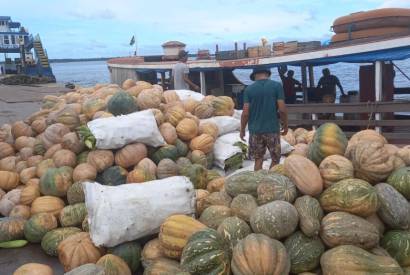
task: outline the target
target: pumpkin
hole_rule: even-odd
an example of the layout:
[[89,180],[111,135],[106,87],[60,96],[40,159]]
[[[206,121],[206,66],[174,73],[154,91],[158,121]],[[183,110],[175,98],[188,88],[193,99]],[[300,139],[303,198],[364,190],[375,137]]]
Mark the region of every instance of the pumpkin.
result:
[[[27,162],[25,161],[19,161],[16,165],[15,171],[18,173],[20,173],[25,169],[30,167],[27,166]],[[30,175],[30,173],[26,173],[29,175]],[[29,170],[25,172],[31,171]]]
[[103,267],[104,271],[104,274],[109,275],[123,275],[121,274],[127,275],[131,275],[131,271],[126,262],[121,258],[115,255],[111,254],[107,254],[102,257],[96,262],[96,265],[99,266]]
[[25,187],[21,190],[20,199],[20,203],[23,205],[31,205],[31,204],[34,200],[40,196],[40,190],[39,185],[30,185]]
[[49,213],[39,213],[34,215],[25,223],[24,228],[24,233],[25,237],[29,242],[36,243],[40,243],[45,234],[50,231],[54,229],[58,226],[56,217]]
[[19,136],[15,141],[14,145],[15,149],[19,151],[23,148],[26,147],[33,148],[35,144],[36,140],[35,138],[31,137],[23,136]]
[[27,159],[27,166],[30,167],[36,167],[38,163],[39,164],[43,159],[43,157],[39,155],[34,155],[36,156],[32,156]]
[[243,220],[237,217],[229,217],[224,219],[220,225],[218,226],[217,231],[225,240],[227,242],[230,244],[230,250],[234,250],[233,249],[238,242],[247,236],[252,232],[248,224]]
[[17,205],[13,207],[9,214],[9,217],[21,218],[26,219],[26,220],[30,218],[31,213],[30,211],[30,207],[25,205]]
[[170,123],[175,127],[177,126],[179,122],[185,118],[186,113],[183,107],[179,106],[175,106],[170,108],[166,111],[165,116],[166,121]]
[[54,154],[58,151],[62,149],[62,145],[59,143],[60,144],[55,144],[53,145],[49,148],[47,150],[44,154],[44,159],[52,158]]
[[175,161],[176,161],[178,154],[177,147],[173,145],[166,145],[161,147],[157,150],[155,152],[152,156],[151,159],[157,164],[163,159],[167,158],[172,160]]
[[2,159],[6,157],[14,155],[15,153],[13,146],[5,142],[0,142],[0,159]]
[[8,156],[10,157],[6,157],[0,160],[0,170],[3,171],[8,171],[13,172],[15,171],[15,167],[17,162],[17,157],[15,156]]
[[210,193],[217,192],[221,191],[224,187],[225,181],[225,177],[220,177],[215,179],[214,179],[208,182],[207,185],[207,189]]
[[378,214],[374,214],[366,218],[366,220],[374,225],[378,229],[380,237],[381,236],[383,236],[385,230],[385,226],[384,224],[377,215]]
[[219,205],[229,207],[231,203],[232,199],[225,191],[222,191],[218,192],[214,192],[209,194],[204,200],[204,207],[205,209],[213,205]]
[[191,150],[199,150],[205,153],[206,154],[210,153],[213,149],[214,141],[213,137],[207,134],[202,134],[192,139],[189,146]]
[[49,168],[55,168],[55,165],[53,160],[51,159],[43,159],[38,165],[37,163],[36,170],[36,176],[39,178],[41,178],[46,172]]
[[87,210],[84,202],[80,203],[78,203],[71,205],[65,206],[61,211],[59,216],[59,220],[62,227],[66,227],[77,226],[81,225],[84,219],[87,214]]
[[151,174],[149,171],[139,168],[135,168],[135,169],[128,173],[126,182],[129,183],[140,183],[148,181],[155,180],[156,178],[155,174]]
[[102,174],[98,175],[96,179],[96,181],[104,185],[114,186],[124,184],[126,183],[127,176],[128,172],[123,168],[119,166],[112,166],[103,171]]
[[179,139],[177,139],[175,145],[177,149],[177,153],[178,157],[183,157],[187,156],[188,152],[189,152],[189,148],[187,144],[181,140]]
[[159,108],[159,107],[161,103],[161,96],[155,93],[154,94],[152,90],[144,90],[140,92],[137,97],[137,105],[140,110],[150,109],[155,108]]
[[64,201],[57,197],[51,196],[42,196],[37,198],[32,202],[31,209],[31,214],[33,215],[39,213],[44,213],[44,212],[53,214],[54,216],[58,217],[59,214],[61,210],[65,206]]
[[14,271],[13,275],[53,275],[53,269],[49,266],[44,264],[34,263],[28,263],[19,267],[19,268]]
[[114,164],[114,154],[109,150],[96,150],[88,153],[87,160],[88,163],[92,165],[96,168],[97,172],[101,172]]
[[15,141],[14,140],[11,130],[12,126],[9,124],[4,124],[4,125],[0,127],[0,141],[2,142],[6,142],[10,144],[11,144]]
[[165,258],[165,254],[164,254],[162,249],[161,244],[158,238],[156,238],[149,241],[145,244],[141,253],[141,259],[142,265],[145,269],[146,268],[151,265],[155,261],[162,258]]
[[313,270],[319,266],[320,262],[320,257],[324,252],[325,248],[321,240],[317,237],[310,238],[306,236],[301,232],[297,231],[286,239],[284,243],[291,262],[291,273],[297,274]]
[[199,135],[206,134],[210,135],[211,136],[216,140],[219,134],[218,126],[215,123],[206,121],[207,122],[201,122],[199,126],[198,133]]
[[410,245],[410,232],[408,231],[396,230],[392,230],[387,232],[384,236],[381,241],[381,245],[402,267],[410,266],[410,253],[408,249]]
[[158,126],[159,126],[165,122],[165,117],[163,113],[158,109],[151,109],[154,115],[157,125]]
[[108,253],[119,257],[126,262],[131,272],[136,272],[140,264],[141,252],[141,247],[137,242],[133,241],[129,242],[127,242],[108,249]]
[[402,195],[395,189],[391,185],[384,183],[380,183],[375,186],[380,203],[380,207],[377,213],[382,221],[393,229],[410,229],[410,207],[408,202],[403,195]]
[[195,108],[197,107],[199,103],[198,101],[191,98],[189,98],[187,99],[182,101],[185,111],[190,113],[194,113]]
[[[146,89],[151,89],[152,87],[153,86],[149,83],[144,81],[137,81],[134,85],[126,89],[126,92],[133,96],[137,97],[141,91],[142,91]],[[125,88],[123,85],[123,89],[125,89]],[[124,83],[122,84],[124,85]]]
[[299,226],[302,231],[306,236],[311,237],[319,235],[321,221],[323,217],[323,211],[318,200],[308,195],[306,195],[296,199],[294,205],[299,215]]
[[233,274],[249,275],[258,274],[270,274],[275,275],[288,274],[290,270],[290,259],[285,248],[282,243],[267,236],[262,234],[253,234],[255,233],[249,235],[238,243],[233,250],[231,265]]
[[72,184],[72,178],[73,168],[66,166],[58,168],[49,168],[46,172],[40,179],[40,192],[44,195],[48,195],[62,197],[66,196],[67,190]]
[[281,137],[283,138],[283,139],[291,145],[293,146],[296,145],[296,138],[292,129],[288,129],[288,131],[286,135]]
[[384,144],[380,142],[369,143],[367,142],[359,142],[352,150],[350,154],[353,165],[355,172],[355,177],[365,180],[373,184],[380,182],[386,179],[394,169],[394,162],[393,164],[394,157],[389,155],[384,147]]
[[214,229],[217,229],[220,224],[222,223],[225,218],[230,217],[232,216],[232,212],[229,207],[222,205],[211,205],[203,211],[199,219],[199,221],[206,225],[207,226]]
[[[177,159],[176,163],[178,167],[178,171],[180,171],[185,167],[192,164],[192,163],[188,158],[184,157],[181,157]],[[207,177],[208,175],[210,173],[207,173]]]
[[199,150],[195,150],[191,152],[190,152],[188,156],[191,161],[193,164],[197,164],[201,165],[205,167],[207,167],[207,155],[201,151]]
[[92,119],[94,115],[97,111],[101,111],[101,110],[105,109],[106,105],[104,100],[99,98],[88,98],[90,99],[86,99],[82,104],[82,113],[85,114],[88,119]]
[[163,123],[159,128],[159,130],[160,132],[167,144],[171,144],[175,145],[177,138],[178,138],[176,129],[175,128],[173,125],[167,122],[165,123]]
[[62,228],[58,228],[47,232],[43,237],[41,241],[41,246],[45,253],[51,256],[57,256],[57,248],[60,242],[72,235],[80,232],[82,231],[78,228],[74,227],[66,227]]
[[362,218],[345,212],[332,212],[324,217],[321,224],[320,236],[324,243],[329,247],[333,247],[341,245],[354,245],[366,249],[374,248],[379,242],[379,234],[378,230],[374,225]]
[[205,225],[189,216],[183,215],[172,215],[165,220],[161,225],[159,234],[158,238],[162,249],[162,253],[170,258],[179,259],[181,255],[183,249],[187,243],[188,239],[196,232],[206,227]]
[[136,81],[133,79],[126,79],[122,84],[122,89],[126,90],[130,88],[135,86],[136,85]]
[[225,190],[231,197],[235,197],[240,194],[250,194],[257,198],[257,188],[264,180],[266,174],[250,171],[243,171],[230,176],[225,179]]
[[16,172],[4,171],[0,171],[0,188],[6,191],[12,190],[13,189],[17,187],[20,181],[20,179],[19,174],[15,173]]
[[34,132],[38,134],[40,134],[44,132],[47,127],[46,120],[44,118],[40,118],[35,120],[31,123],[31,127]]
[[148,158],[144,158],[139,162],[135,168],[140,168],[147,171],[151,174],[156,174],[157,170],[157,166],[155,164],[152,160]]
[[401,268],[395,260],[388,256],[381,256],[372,254],[358,247],[350,245],[342,245],[326,251],[322,256],[320,260],[323,275],[332,275],[355,274],[403,274]]
[[204,119],[209,118],[214,115],[215,110],[211,102],[200,102],[195,108],[193,114],[199,118],[200,119]]
[[335,211],[343,211],[365,217],[372,215],[378,210],[379,204],[378,196],[375,188],[365,181],[358,179],[347,179],[335,183],[323,192],[320,197],[320,203],[323,209],[328,212]]
[[298,213],[294,206],[289,203],[285,201],[274,201],[267,204],[258,207],[255,211],[251,213],[250,222],[252,228],[255,233],[262,233],[272,238],[276,239],[280,239],[288,236],[294,232],[297,226],[299,218],[298,217]]
[[69,150],[64,149],[57,151],[53,156],[53,161],[56,167],[68,166],[73,168],[74,167],[76,166],[76,155],[72,152]]
[[163,179],[168,177],[177,176],[178,174],[178,167],[176,163],[170,159],[162,159],[158,164],[157,170],[156,173],[158,179]]
[[26,220],[21,218],[5,217],[1,218],[0,219],[0,242],[4,242],[14,240],[20,239],[24,237],[24,225],[26,222]]
[[290,179],[285,176],[274,174],[269,175],[270,180],[266,182],[261,183],[257,188],[257,192],[258,196],[257,199],[259,205],[265,204],[275,200],[280,200],[287,201],[291,203],[294,201],[297,196],[297,190],[295,185]]
[[53,145],[61,143],[64,135],[70,132],[69,128],[63,124],[59,123],[55,123],[47,127],[42,136],[42,140],[44,145],[46,149],[48,149]]
[[65,149],[69,150],[76,154],[78,154],[82,152],[84,148],[84,144],[78,137],[76,133],[72,132],[70,133],[68,133],[63,136],[62,144],[62,148]]
[[320,174],[318,167],[314,163],[308,159],[302,156],[298,155],[291,155],[285,159],[284,166],[286,176],[287,176],[294,182],[296,186],[302,194],[307,195],[315,196],[321,193],[323,188],[323,181]]
[[22,160],[26,162],[29,157],[33,156],[33,148],[25,147],[20,150],[19,155],[21,159]]
[[181,269],[180,264],[176,261],[164,258],[159,258],[154,261],[148,266],[144,269],[144,275],[148,275],[167,274],[175,274],[186,275],[186,273]]
[[32,136],[33,133],[31,127],[22,121],[18,121],[12,124],[12,126],[11,131],[14,138],[15,139],[22,136]]
[[178,124],[176,128],[176,132],[179,138],[184,141],[188,141],[192,139],[198,135],[198,127],[197,123],[193,120],[188,118],[183,118]]
[[258,206],[256,200],[252,195],[246,194],[239,194],[238,196],[234,197],[230,205],[232,213],[236,216],[248,222],[250,221],[250,218],[252,213]]
[[200,165],[196,164],[192,164],[184,167],[180,170],[180,175],[188,177],[193,184],[195,189],[206,189],[207,183],[207,169]]
[[368,130],[363,130],[356,133],[351,137],[348,143],[348,145],[345,152],[345,156],[349,159],[351,159],[351,154],[353,150],[354,150],[358,143],[363,142],[371,143],[375,142],[378,143],[387,144],[387,140],[380,134],[375,131],[376,130],[366,129]]
[[20,199],[21,189],[14,189],[3,195],[0,201],[0,214],[4,216],[8,216],[13,207],[18,204]]
[[110,99],[107,104],[107,110],[115,116],[129,114],[138,111],[138,109],[135,102],[134,101],[133,97],[127,93],[123,91],[118,91],[120,92],[115,93]]
[[410,166],[410,144],[399,149],[396,155],[402,159],[406,165],[406,166]]
[[86,215],[81,225],[82,230],[85,232],[89,232],[89,226],[88,215]]
[[234,112],[234,105],[235,105],[231,97],[225,96],[217,96],[219,97],[215,97],[211,102],[214,109],[214,115],[217,116],[232,116]]
[[404,167],[393,171],[393,173],[387,178],[387,183],[391,185],[398,191],[407,199],[410,199],[410,167]]
[[97,171],[95,168],[95,167],[88,163],[83,163],[76,166],[73,171],[73,181],[75,182],[80,181],[91,180],[95,180],[95,179],[97,175]]
[[284,165],[282,164],[277,164],[275,165],[271,168],[269,170],[270,172],[275,173],[281,175],[285,175],[284,169]]
[[195,233],[189,238],[187,245],[184,247],[181,258],[181,265],[184,270],[194,275],[197,274],[218,274],[222,275],[229,274],[230,267],[229,250],[228,244],[225,241],[215,230],[206,228]]
[[59,260],[63,266],[66,272],[71,270],[76,267],[80,266],[87,263],[96,263],[100,259],[102,255],[102,251],[95,246],[92,242],[90,237],[88,233],[82,232],[71,235],[62,241],[61,241],[57,248]]
[[327,188],[333,184],[339,181],[346,179],[350,179],[354,177],[354,171],[352,163],[346,158],[342,156],[338,155],[332,155],[325,158],[321,163],[319,167],[319,170],[324,182],[325,188]]
[[26,168],[21,171],[19,177],[20,182],[24,183],[22,184],[27,184],[29,180],[35,178],[36,176],[36,167],[28,167],[30,168]]
[[93,120],[101,118],[113,117],[113,114],[112,114],[108,112],[103,111],[99,111],[95,113],[92,119]]
[[133,143],[135,144],[130,144],[117,151],[115,155],[115,164],[125,168],[131,167],[136,165],[143,159],[147,156],[147,149],[145,145],[141,143]]
[[80,119],[77,112],[72,107],[67,105],[63,108],[62,109],[51,112],[46,120],[48,124],[59,123],[60,123],[66,126],[71,130],[73,130],[79,126],[80,126]]
[[308,131],[306,129],[302,128],[298,128],[294,130],[294,135],[296,139],[296,141],[299,145],[299,143],[303,143],[307,144],[306,135],[307,137]]

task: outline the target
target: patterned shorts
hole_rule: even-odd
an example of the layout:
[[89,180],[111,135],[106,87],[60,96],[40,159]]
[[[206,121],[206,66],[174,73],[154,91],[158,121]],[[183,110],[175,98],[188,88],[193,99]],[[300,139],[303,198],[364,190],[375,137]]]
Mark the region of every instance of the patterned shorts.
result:
[[275,163],[279,163],[281,150],[280,143],[280,135],[276,133],[270,133],[268,134],[251,134],[249,141],[249,152],[251,157],[255,159],[259,159],[263,158],[266,152],[266,149],[268,149],[270,153],[272,159]]

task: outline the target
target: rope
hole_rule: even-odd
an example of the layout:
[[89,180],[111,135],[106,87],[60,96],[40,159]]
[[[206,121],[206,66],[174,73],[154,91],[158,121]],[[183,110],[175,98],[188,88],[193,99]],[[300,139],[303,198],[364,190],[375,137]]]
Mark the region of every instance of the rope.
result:
[[392,61],[393,66],[398,70],[399,70],[399,72],[403,74],[403,76],[409,80],[410,82],[410,77],[404,72],[394,63]]
[[365,129],[369,129],[370,128],[370,124],[373,119],[373,114],[375,114],[377,110],[378,104],[377,102],[373,102],[373,103],[369,101],[368,101],[366,105],[367,109],[370,109],[370,115],[368,119],[368,121],[367,128]]

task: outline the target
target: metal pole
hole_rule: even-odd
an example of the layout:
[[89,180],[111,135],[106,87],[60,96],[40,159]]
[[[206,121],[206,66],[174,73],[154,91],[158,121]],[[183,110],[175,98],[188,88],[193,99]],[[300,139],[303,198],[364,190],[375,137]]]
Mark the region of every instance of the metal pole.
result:
[[307,79],[306,64],[302,64],[301,68],[302,84],[302,88],[304,100],[305,105],[308,101],[307,92]]
[[201,94],[205,96],[206,96],[206,88],[205,73],[204,71],[200,71],[200,86]]
[[[381,65],[383,65],[382,61],[376,61],[375,66],[375,98],[376,102],[380,102],[382,99],[382,77],[383,71],[382,73],[383,66]],[[381,119],[381,114],[379,113],[375,113],[375,119],[376,121],[380,121]],[[381,127],[376,127],[375,130],[379,133],[381,133]]]
[[309,85],[311,88],[315,87],[314,72],[312,64],[311,66],[310,64],[308,68],[309,72]]

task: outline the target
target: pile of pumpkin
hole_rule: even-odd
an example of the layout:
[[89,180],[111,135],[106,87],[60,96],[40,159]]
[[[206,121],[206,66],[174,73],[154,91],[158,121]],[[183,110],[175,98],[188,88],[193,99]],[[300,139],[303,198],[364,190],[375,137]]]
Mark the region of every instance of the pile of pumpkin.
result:
[[[49,96],[45,97],[42,109],[25,120],[2,126],[0,133],[0,213],[5,217],[0,219],[0,246],[18,246],[21,238],[40,245],[46,254],[58,257],[68,274],[87,274],[101,272],[108,274],[131,274],[144,267],[144,274],[231,274],[353,274],[357,272],[373,274],[403,274],[410,265],[410,254],[407,249],[410,243],[410,146],[399,148],[386,142],[384,137],[371,130],[360,131],[349,140],[336,124],[324,124],[314,132],[300,128],[290,132],[284,137],[295,149],[282,164],[274,166],[270,171],[240,172],[225,178],[212,168],[212,147],[219,130],[213,123],[200,123],[199,119],[220,115],[233,115],[233,104],[231,98],[207,96],[201,102],[190,99],[180,101],[175,91],[162,91],[161,87],[144,82],[127,80],[120,89],[117,85],[98,85],[92,88],[83,88],[59,97]],[[94,180],[105,185],[119,185],[129,183],[140,183],[182,174],[189,177],[196,189],[197,209],[195,218],[182,215],[172,215],[162,223],[159,235],[150,240],[137,240],[109,248],[97,247],[92,243],[88,230],[88,221],[81,181]],[[160,131],[168,145],[154,149],[140,143],[130,144],[118,150],[88,150],[76,133],[76,128],[92,119],[128,113],[153,108]],[[32,270],[47,275],[53,272],[47,265],[27,264],[18,269],[15,274],[28,274]]]

